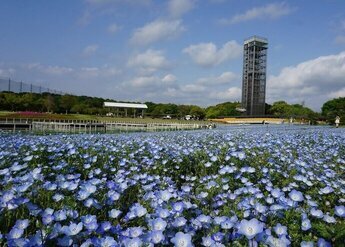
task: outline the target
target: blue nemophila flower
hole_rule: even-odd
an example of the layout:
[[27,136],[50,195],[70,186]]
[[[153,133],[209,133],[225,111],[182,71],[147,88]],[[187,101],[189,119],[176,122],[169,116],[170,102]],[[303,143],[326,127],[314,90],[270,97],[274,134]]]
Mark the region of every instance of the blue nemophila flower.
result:
[[96,230],[98,227],[97,219],[95,215],[85,215],[87,216],[82,216],[81,219],[83,224],[87,230],[92,231]]
[[214,246],[215,242],[212,238],[213,237],[208,236],[206,237],[202,237],[202,245],[206,247],[209,247]]
[[209,224],[211,221],[212,219],[210,218],[212,217],[203,214],[199,215],[196,219],[200,221],[202,224]]
[[24,238],[19,238],[17,239],[12,239],[8,240],[7,245],[7,246],[12,247],[17,246],[15,247],[20,246],[32,246],[28,244],[30,244],[30,243],[28,239]]
[[169,210],[161,208],[157,208],[156,211],[156,215],[159,217],[164,219],[170,216],[170,214]]
[[238,233],[239,233],[246,236],[249,239],[251,239],[255,237],[255,236],[263,231],[263,223],[254,218],[250,220],[249,221],[244,219],[243,219],[238,226]]
[[165,239],[165,235],[164,237],[163,231],[155,230],[148,232],[148,238],[150,242],[154,244],[158,244],[164,241]]
[[109,217],[114,219],[118,217],[122,212],[121,211],[116,209],[113,209],[109,211],[108,214]]
[[321,189],[320,188],[319,194],[328,194],[333,192],[335,190],[332,188],[333,187],[327,186],[325,187]]
[[173,226],[176,227],[180,227],[184,226],[187,222],[187,220],[183,217],[179,217],[175,219],[172,223]]
[[164,202],[166,202],[170,200],[170,199],[173,195],[167,190],[163,190],[159,192],[159,198]]
[[173,203],[172,207],[175,212],[180,213],[183,211],[184,207],[184,203],[182,202],[175,202],[177,203]]
[[191,191],[191,187],[187,185],[183,185],[185,186],[181,186],[182,191],[186,192],[187,193]]
[[303,231],[306,231],[310,229],[311,227],[311,223],[309,219],[308,218],[304,218],[303,220],[302,218],[302,225],[301,227]]
[[32,160],[33,159],[33,155],[30,155],[24,158],[23,159],[24,162],[28,162]]
[[61,246],[71,246],[73,242],[73,239],[68,236],[65,236],[61,238],[56,239],[58,240],[58,245]]
[[323,218],[323,212],[319,209],[312,208],[310,211],[310,214],[315,217],[318,218]]
[[17,239],[21,238],[24,232],[24,229],[19,228],[17,227],[13,227],[9,233],[8,232],[7,239]]
[[214,220],[214,224],[219,225],[223,222],[229,219],[227,216],[216,216],[215,218],[214,216],[213,222]]
[[215,156],[213,156],[209,159],[213,162],[217,161],[218,158]]
[[344,218],[345,216],[345,206],[341,205],[342,206],[335,206],[335,213],[337,216],[342,217]]
[[207,162],[203,165],[207,168],[208,168],[212,166],[212,163],[211,162]]
[[40,231],[36,231],[36,233],[32,236],[29,237],[29,241],[28,245],[31,246],[43,246],[43,242],[42,238],[46,237],[46,233],[44,231],[38,230]]
[[222,242],[225,236],[225,234],[221,232],[217,232],[213,234],[211,235],[213,236],[211,236],[214,241],[218,242]]
[[317,246],[320,247],[331,247],[332,246],[330,242],[328,242],[324,239],[323,238],[319,238],[317,242]]
[[95,239],[95,240],[90,243],[91,245],[93,242],[94,246],[99,247],[116,247],[120,245],[115,241],[115,239],[114,238],[109,236],[105,236],[105,237]]
[[76,235],[81,231],[83,227],[83,223],[81,222],[77,224],[73,223],[72,223],[68,226],[63,226],[61,229],[61,233],[62,231],[65,235],[69,236],[73,236]]
[[280,238],[280,236],[287,235],[287,227],[282,225],[279,223],[274,227],[275,234],[276,233]]
[[7,203],[9,202],[15,197],[13,192],[11,191],[5,191],[0,198],[0,203]]
[[25,220],[17,220],[14,227],[18,227],[17,228],[25,230],[29,225],[29,220],[27,219],[23,219]]
[[52,197],[55,202],[58,202],[64,199],[64,196],[61,194],[56,194]]
[[99,228],[98,230],[101,234],[105,234],[103,233],[110,231],[112,229],[112,225],[111,222],[107,221],[105,221],[101,223]]
[[123,246],[126,247],[138,247],[142,246],[142,240],[139,238],[126,238],[123,242]]
[[115,201],[116,201],[120,198],[120,194],[118,192],[111,190],[109,192],[108,190],[107,197],[108,195],[108,199],[111,203],[110,204]]
[[143,228],[141,227],[130,227],[129,229],[128,227],[129,233],[129,237],[134,238],[140,237],[143,233]]
[[192,236],[190,234],[186,234],[182,232],[177,232],[174,237],[170,240],[174,245],[176,247],[191,247],[193,246],[192,241]]
[[153,220],[151,220],[149,224],[152,230],[163,231],[164,231],[167,225],[167,222],[161,218],[157,218]]
[[336,223],[336,219],[334,217],[327,214],[325,216],[324,214],[323,220],[328,223]]
[[54,213],[54,217],[55,221],[62,221],[67,219],[67,214],[65,210],[59,210],[55,212]]
[[53,222],[55,218],[53,215],[54,211],[53,209],[48,208],[44,210],[42,214],[42,220],[43,224],[47,225]]
[[276,189],[271,190],[271,194],[274,198],[278,198],[283,195],[282,191],[278,188],[274,188]]
[[234,223],[229,219],[226,220],[221,223],[221,228],[226,230],[231,229],[234,225]]
[[314,245],[315,244],[311,241],[302,241],[300,245],[302,247],[313,247]]
[[269,247],[278,247],[276,246],[282,247],[286,247],[290,246],[290,242],[291,243],[286,237],[287,236],[283,236],[279,238],[276,238],[272,236],[268,236],[266,240],[266,244],[267,243]]
[[295,190],[293,190],[289,193],[289,197],[292,198],[290,199],[296,202],[299,202],[303,201],[304,197],[303,199],[303,195],[302,192]]

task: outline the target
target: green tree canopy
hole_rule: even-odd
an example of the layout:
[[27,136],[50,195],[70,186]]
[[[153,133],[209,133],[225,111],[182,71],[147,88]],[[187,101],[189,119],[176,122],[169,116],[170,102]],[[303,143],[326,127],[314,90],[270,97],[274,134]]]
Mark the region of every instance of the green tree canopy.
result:
[[338,116],[340,117],[340,124],[344,124],[345,120],[345,97],[339,97],[341,98],[336,98],[328,101],[323,104],[322,109],[322,116],[324,116],[328,122],[333,124],[337,115]]
[[206,117],[210,119],[211,118],[223,117],[232,116],[237,116],[241,114],[235,109],[238,107],[240,107],[240,103],[238,102],[226,102],[224,103],[218,104],[215,106],[211,106],[207,108],[206,109]]

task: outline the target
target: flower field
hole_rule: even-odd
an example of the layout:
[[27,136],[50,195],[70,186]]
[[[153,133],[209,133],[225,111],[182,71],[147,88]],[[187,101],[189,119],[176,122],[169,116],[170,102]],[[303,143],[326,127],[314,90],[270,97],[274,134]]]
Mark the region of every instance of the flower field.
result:
[[40,136],[0,134],[0,245],[17,246],[213,246],[345,246],[345,132],[342,128],[261,127],[233,128],[185,132],[139,133],[123,135],[58,135]]

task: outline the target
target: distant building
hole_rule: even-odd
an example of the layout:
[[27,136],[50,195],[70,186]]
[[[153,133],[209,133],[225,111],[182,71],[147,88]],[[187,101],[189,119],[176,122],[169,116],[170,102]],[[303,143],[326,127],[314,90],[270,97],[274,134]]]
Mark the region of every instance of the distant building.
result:
[[[109,109],[109,112],[108,111],[107,116],[118,116],[116,117],[123,116],[128,117],[128,110],[129,110],[133,113],[133,117],[137,117],[139,115],[141,117],[145,116],[144,115],[144,110],[148,108],[146,104],[129,103],[109,102],[104,102],[104,107],[105,107]],[[116,112],[114,113],[110,111],[110,109],[116,109]],[[141,109],[141,115],[140,113],[138,114],[137,111],[140,111]],[[124,109],[124,113],[123,111]]]
[[266,83],[266,68],[267,54],[268,42],[266,38],[258,37],[259,36],[254,36],[249,38],[244,41],[243,68],[242,95],[242,108],[245,109],[245,115],[265,115],[265,105]]

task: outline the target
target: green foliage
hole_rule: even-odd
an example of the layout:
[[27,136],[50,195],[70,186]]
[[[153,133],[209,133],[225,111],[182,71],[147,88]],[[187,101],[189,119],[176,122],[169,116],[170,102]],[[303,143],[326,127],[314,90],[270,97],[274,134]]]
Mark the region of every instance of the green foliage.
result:
[[240,103],[238,102],[224,102],[226,103],[222,103],[215,106],[211,106],[206,109],[206,117],[209,118],[214,118],[228,116],[236,116],[240,115],[238,111],[236,111],[236,108],[240,106]]
[[324,116],[329,123],[334,124],[334,123],[336,116],[340,116],[340,124],[343,125],[344,125],[345,117],[345,97],[341,97],[339,98],[333,99],[328,101],[323,104],[322,109],[322,116]]
[[59,95],[48,93],[39,94],[35,93],[22,93],[4,92],[0,92],[0,110],[13,111],[23,111],[42,112],[65,113],[69,113],[92,114],[94,115],[99,114],[105,114],[106,110],[103,106],[104,101],[114,101],[112,100],[106,100],[101,98],[85,96],[65,95]]
[[202,108],[198,106],[194,105],[178,105],[169,103],[167,104],[161,104],[163,103],[156,104],[152,102],[145,102],[145,103],[148,107],[146,114],[155,118],[163,117],[167,115],[169,115],[174,118],[183,118],[187,115],[190,115],[197,119],[204,119],[205,115],[205,110]]
[[269,115],[273,115],[277,117],[281,117],[290,118],[290,117],[302,119],[307,119],[312,121],[313,122],[317,120],[320,117],[319,114],[304,106],[300,104],[293,104],[291,105],[284,101],[277,101],[268,109],[268,113]]
[[[110,101],[114,102],[114,100],[86,96],[64,95],[57,95],[49,93],[38,94],[34,93],[24,93],[0,92],[0,110],[7,111],[25,111],[42,112],[65,113],[72,113],[96,115],[104,115],[109,111],[103,105],[104,101]],[[211,119],[212,118],[237,116],[242,115],[235,109],[240,106],[240,102],[227,102],[208,107],[205,109],[195,105],[179,105],[170,103],[166,104],[161,103],[145,102],[148,107],[145,114],[154,118],[161,118],[169,114],[173,118],[177,118],[181,119],[190,114],[193,118],[201,120],[205,118]],[[289,104],[284,101],[278,101],[270,105],[266,104],[266,114],[278,117],[297,118],[309,120],[313,122],[320,118],[319,114],[300,104]],[[327,101],[322,108],[322,116],[326,118],[330,123],[334,123],[335,116],[339,115],[341,118],[341,124],[344,124],[345,114],[345,98],[340,98]],[[128,115],[133,115],[133,110],[128,109]]]

